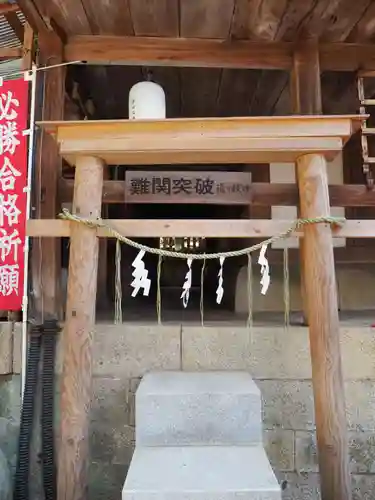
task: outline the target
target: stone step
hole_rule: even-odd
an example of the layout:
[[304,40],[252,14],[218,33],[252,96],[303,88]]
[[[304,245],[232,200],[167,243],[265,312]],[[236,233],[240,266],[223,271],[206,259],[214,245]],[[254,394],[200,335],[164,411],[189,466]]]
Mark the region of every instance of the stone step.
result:
[[136,446],[145,446],[229,445],[227,446],[258,444],[262,442],[261,400],[260,391],[248,373],[242,372],[174,372],[156,372],[145,375],[140,384],[136,394]]
[[251,446],[227,447],[215,446],[191,447],[144,447],[136,448],[133,457],[122,492],[122,500],[277,500],[281,500],[281,490],[264,451],[261,446]]

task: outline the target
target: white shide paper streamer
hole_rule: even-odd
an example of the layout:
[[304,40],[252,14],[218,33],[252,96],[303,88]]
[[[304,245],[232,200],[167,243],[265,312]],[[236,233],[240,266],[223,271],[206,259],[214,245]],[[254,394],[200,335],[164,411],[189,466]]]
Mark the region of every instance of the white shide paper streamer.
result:
[[188,272],[186,273],[185,277],[185,281],[183,285],[183,289],[181,295],[181,297],[184,308],[186,308],[188,304],[192,282],[192,272],[191,268],[192,264],[192,259],[187,259]]
[[220,305],[224,294],[223,283],[223,266],[225,258],[226,257],[220,257],[220,268],[218,274],[218,286],[216,292],[216,303]]
[[131,284],[134,289],[131,296],[134,297],[137,295],[141,288],[143,288],[143,295],[148,296],[150,291],[151,281],[148,277],[148,271],[145,267],[143,260],[142,260],[145,254],[145,250],[141,250],[133,261],[132,266],[134,269],[132,275],[134,279]]
[[264,295],[266,294],[270,284],[269,266],[268,261],[265,255],[267,249],[267,245],[263,245],[261,248],[260,253],[258,260],[258,264],[262,265],[261,266],[261,278],[260,283],[262,288],[261,289],[261,294]]

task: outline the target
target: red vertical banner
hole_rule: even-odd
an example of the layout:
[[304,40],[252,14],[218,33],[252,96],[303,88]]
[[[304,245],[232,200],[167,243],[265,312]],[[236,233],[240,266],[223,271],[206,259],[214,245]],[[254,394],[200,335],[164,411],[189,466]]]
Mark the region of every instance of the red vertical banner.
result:
[[27,148],[28,134],[24,132],[27,130],[28,108],[28,81],[21,79],[4,81],[0,88],[0,310],[20,310],[22,306],[24,279],[24,259],[26,232],[27,182]]

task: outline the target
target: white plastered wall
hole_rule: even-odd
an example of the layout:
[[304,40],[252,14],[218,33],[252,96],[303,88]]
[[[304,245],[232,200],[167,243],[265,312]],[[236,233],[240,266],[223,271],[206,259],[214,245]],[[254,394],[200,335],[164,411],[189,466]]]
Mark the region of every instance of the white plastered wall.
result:
[[[270,163],[270,182],[277,183],[292,183],[296,182],[295,171],[295,167],[294,163]],[[341,152],[332,162],[328,162],[327,167],[329,184],[343,184],[343,157]],[[281,220],[295,220],[297,217],[297,207],[279,206],[273,206],[271,209],[271,215],[272,219]],[[298,248],[299,244],[298,238],[289,238],[285,240],[280,240],[272,244],[272,248]],[[331,215],[338,217],[345,217],[345,209],[342,207],[331,207]],[[346,238],[334,238],[334,247],[342,247],[346,245]]]

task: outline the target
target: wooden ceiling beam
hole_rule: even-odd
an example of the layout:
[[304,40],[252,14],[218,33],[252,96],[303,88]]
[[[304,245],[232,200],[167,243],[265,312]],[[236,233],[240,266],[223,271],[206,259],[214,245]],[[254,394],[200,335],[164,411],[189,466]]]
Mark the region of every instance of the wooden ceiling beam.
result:
[[62,42],[66,42],[61,37],[59,33],[58,34],[54,28],[54,24],[52,20],[39,11],[33,0],[18,0],[18,5],[23,14],[35,33],[48,38],[50,46],[59,46]]
[[236,41],[230,42],[218,40],[207,39],[140,37],[132,37],[89,35],[69,37],[65,50],[65,58],[66,62],[80,60],[92,64],[115,64],[134,65],[192,67],[235,68],[259,68],[272,69],[276,68],[287,69],[291,66],[292,56],[291,47],[287,44],[271,44],[254,42]]
[[[289,71],[292,67],[295,42],[274,42],[230,41],[207,39],[105,36],[101,35],[78,35],[69,38],[65,47],[65,60],[69,62],[80,61],[92,64],[111,64],[186,67],[235,68],[252,69],[276,69]],[[375,70],[375,44],[339,43],[324,43],[319,45],[320,62],[321,70],[340,71],[355,71],[359,69]],[[20,0],[24,3],[31,0]]]
[[[286,221],[280,220],[252,219],[247,220],[241,219],[194,219],[116,219],[103,220],[114,230],[125,236],[133,238],[184,237],[227,238],[267,238],[284,232],[290,228],[295,221],[291,220]],[[30,219],[27,224],[27,235],[31,237],[53,238],[70,236],[72,224],[69,220],[51,219]],[[333,226],[332,233],[333,238],[375,238],[375,220],[346,220],[342,226]],[[113,233],[104,227],[98,227],[96,236],[113,238]],[[303,228],[292,234],[303,239]]]
[[294,161],[302,154],[316,153],[323,154],[329,159],[334,158],[348,139],[360,126],[363,117],[356,115],[343,117],[295,117],[265,118],[193,119],[142,121],[141,125],[135,120],[42,122],[37,123],[54,136],[59,144],[61,156],[69,163],[74,164],[77,157],[82,155],[99,157],[110,165],[132,165],[190,163],[265,163]]
[[[259,207],[280,206],[297,206],[299,203],[299,198],[298,189],[296,184],[278,183],[252,182],[249,197],[251,205]],[[329,190],[331,206],[336,207],[359,207],[368,206],[375,207],[375,190],[369,191],[365,185],[355,184],[348,184],[344,185],[330,185]],[[103,203],[108,204],[118,204],[130,202],[126,197],[126,181],[118,180],[105,180],[103,184]],[[59,196],[62,203],[69,203],[73,200],[74,180],[62,178],[59,181]]]
[[39,11],[32,0],[19,0],[19,7],[35,33],[50,31],[48,25]]

